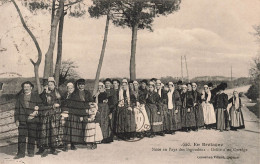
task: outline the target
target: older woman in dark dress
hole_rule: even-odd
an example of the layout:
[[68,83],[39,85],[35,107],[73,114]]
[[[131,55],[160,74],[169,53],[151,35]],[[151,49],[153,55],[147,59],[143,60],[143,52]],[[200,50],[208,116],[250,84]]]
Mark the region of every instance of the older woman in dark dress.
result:
[[182,103],[182,124],[183,130],[187,131],[185,132],[190,132],[190,130],[195,130],[196,124],[195,118],[194,103],[194,99],[192,95],[192,91],[190,82],[189,84],[185,85],[183,85],[181,97]]
[[70,123],[68,118],[69,118],[70,109],[67,106],[68,101],[70,98],[75,89],[74,84],[70,82],[67,85],[67,91],[62,96],[62,100],[61,107],[62,111],[61,116],[61,123],[60,132],[62,133],[63,139],[63,144],[64,146],[62,150],[65,151],[69,150],[68,149],[68,144],[72,144],[72,145],[74,144],[70,142],[71,130],[69,126]]
[[224,93],[225,88],[226,90],[227,84],[225,83],[223,83],[219,85],[219,89],[220,91],[216,94],[215,99],[216,117],[216,121],[217,125],[216,129],[219,130],[221,131],[219,132],[223,132],[223,130],[229,130],[229,118],[227,109],[228,103],[228,95]]
[[204,120],[203,109],[201,105],[201,92],[200,94],[197,90],[197,85],[194,81],[192,84],[192,94],[194,101],[195,118],[196,120],[196,130],[197,132],[198,128],[200,128],[204,126]]
[[44,92],[40,94],[40,98],[41,98],[43,103],[43,107],[40,112],[41,125],[40,134],[40,141],[39,146],[40,144],[40,149],[38,153],[36,154],[41,154],[42,158],[48,155],[48,151],[46,150],[50,149],[53,155],[57,155],[57,153],[56,149],[59,145],[60,144],[59,131],[61,108],[60,110],[61,101],[61,97],[59,92],[56,87],[56,83],[53,77],[48,78],[48,89],[43,91]]
[[107,94],[105,90],[105,86],[104,83],[100,82],[99,81],[98,91],[94,98],[95,98],[96,102],[98,105],[98,112],[100,115],[100,125],[102,132],[103,138],[102,143],[107,143],[111,142],[110,140],[111,132],[112,134],[112,129],[110,125],[110,120],[109,115],[111,114],[110,111],[108,103],[108,98]]
[[165,135],[163,133],[163,124],[162,115],[162,111],[159,105],[160,103],[160,97],[158,93],[156,92],[155,91],[155,84],[154,82],[150,82],[149,85],[149,89],[146,98],[146,106],[145,106],[149,121],[150,121],[150,123],[151,129],[149,134],[148,132],[148,137],[153,137],[157,134],[161,135]]
[[89,91],[85,90],[85,80],[83,79],[78,79],[75,84],[77,87],[70,97],[67,101],[67,106],[70,110],[69,111],[69,116],[68,121],[69,119],[69,124],[68,126],[70,130],[69,142],[71,143],[71,148],[72,150],[76,150],[75,144],[84,144],[84,134],[86,122],[83,121],[84,117],[88,116],[87,115],[86,109],[90,109],[90,103],[94,101],[92,96]]
[[133,138],[136,131],[136,124],[135,120],[134,111],[132,107],[132,103],[130,97],[130,93],[128,83],[126,79],[123,79],[122,81],[122,85],[119,92],[119,101],[117,111],[117,120],[116,131],[119,138],[124,139],[128,139]]

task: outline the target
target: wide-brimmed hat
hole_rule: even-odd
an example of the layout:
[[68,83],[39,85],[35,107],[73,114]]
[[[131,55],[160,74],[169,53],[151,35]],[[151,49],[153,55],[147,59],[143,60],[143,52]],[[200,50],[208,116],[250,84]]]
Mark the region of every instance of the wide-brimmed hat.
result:
[[113,78],[112,83],[115,81],[119,83],[120,85],[120,81],[118,79],[114,79]]
[[76,81],[76,85],[83,84],[85,85],[85,80],[83,79],[79,79]]
[[220,84],[218,88],[221,90],[225,90],[227,87],[227,83],[224,82]]
[[112,83],[112,80],[109,78],[107,78],[103,81],[104,83],[108,82]]
[[21,86],[23,89],[24,84],[29,84],[33,89],[34,87],[34,86],[30,81],[26,81],[22,83]]
[[177,85],[182,85],[183,82],[180,80],[177,82]]

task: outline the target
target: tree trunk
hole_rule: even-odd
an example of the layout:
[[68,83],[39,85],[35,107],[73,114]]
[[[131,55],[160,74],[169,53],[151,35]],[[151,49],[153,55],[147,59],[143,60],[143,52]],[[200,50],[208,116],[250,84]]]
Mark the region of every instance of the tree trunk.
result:
[[136,80],[136,65],[135,61],[136,49],[137,37],[138,25],[134,25],[132,28],[132,34],[131,49],[130,65],[130,80]]
[[51,19],[51,23],[52,23],[54,18],[55,12],[55,4],[56,0],[52,0],[52,8]]
[[61,65],[62,55],[62,37],[63,33],[64,19],[64,9],[63,11],[60,18],[58,33],[58,40],[57,55],[56,63],[55,67],[55,71],[54,75],[55,79],[57,85],[59,85],[59,78]]
[[59,2],[59,6],[57,10],[57,12],[53,19],[51,26],[50,41],[48,50],[46,54],[45,55],[45,61],[44,72],[43,79],[48,79],[48,77],[53,76],[53,53],[55,45],[56,40],[57,26],[59,22],[61,15],[62,12],[64,7],[64,0],[60,0]]
[[35,80],[36,82],[38,93],[39,95],[42,91],[42,87],[40,82],[39,73],[39,65],[34,65]]
[[23,26],[28,33],[32,39],[35,45],[38,52],[38,58],[36,62],[34,62],[31,58],[30,60],[33,65],[34,65],[34,69],[35,79],[39,95],[41,92],[41,86],[39,76],[39,71],[38,71],[41,61],[42,57],[42,53],[39,45],[37,40],[36,39],[36,38],[31,31],[27,26],[25,23],[25,22],[19,8],[16,3],[15,0],[11,0],[15,7],[19,15],[21,22],[23,25]]
[[97,70],[96,75],[94,86],[93,94],[94,96],[97,92],[99,80],[102,66],[103,61],[104,57],[105,51],[107,41],[108,31],[109,25],[109,21],[110,19],[108,14],[107,16],[105,30],[103,42],[102,48],[101,52],[98,66]]

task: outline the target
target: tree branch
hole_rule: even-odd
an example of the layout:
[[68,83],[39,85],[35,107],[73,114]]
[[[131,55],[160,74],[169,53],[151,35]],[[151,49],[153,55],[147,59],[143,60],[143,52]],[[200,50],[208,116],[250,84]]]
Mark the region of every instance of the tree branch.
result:
[[15,7],[19,15],[21,22],[23,25],[23,26],[28,33],[32,39],[37,49],[38,53],[38,58],[36,62],[33,62],[38,65],[41,63],[42,56],[42,53],[39,45],[38,42],[33,34],[26,24],[20,10],[15,1],[16,0],[11,0]]
[[75,0],[77,1],[73,2],[63,5],[65,6],[69,6],[73,5],[82,1],[83,0]]

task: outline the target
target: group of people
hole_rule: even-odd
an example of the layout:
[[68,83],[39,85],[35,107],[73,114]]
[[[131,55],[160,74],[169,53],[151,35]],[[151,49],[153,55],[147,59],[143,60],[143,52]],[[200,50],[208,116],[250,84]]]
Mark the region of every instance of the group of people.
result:
[[[224,130],[236,130],[244,127],[243,115],[241,109],[241,100],[237,91],[234,91],[233,97],[228,100],[228,95],[223,92],[227,87],[227,83],[222,83],[213,89],[212,83],[205,85],[203,91],[199,93],[196,82],[184,84],[182,81],[178,81],[176,85],[172,82],[164,84],[159,80],[154,78],[150,80],[134,81],[112,79],[106,79],[98,84],[98,91],[93,96],[86,88],[86,83],[84,79],[79,79],[74,83],[68,82],[66,93],[61,94],[53,77],[50,77],[44,87],[44,91],[39,95],[36,93],[32,92],[34,86],[30,81],[26,81],[21,86],[23,91],[18,94],[15,109],[15,121],[18,127],[18,151],[16,159],[25,157],[26,144],[29,157],[34,157],[35,143],[39,150],[36,154],[40,155],[44,157],[51,153],[57,156],[57,149],[68,150],[68,144],[72,150],[77,150],[76,145],[83,144],[89,149],[96,149],[98,143],[111,143],[114,139],[123,140],[128,140],[136,138],[163,136],[166,134],[173,134],[177,131],[189,132],[204,128],[208,129],[215,128],[221,132]],[[232,104],[231,108],[227,109],[229,103]],[[28,141],[26,142],[26,137],[28,137]]]

